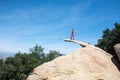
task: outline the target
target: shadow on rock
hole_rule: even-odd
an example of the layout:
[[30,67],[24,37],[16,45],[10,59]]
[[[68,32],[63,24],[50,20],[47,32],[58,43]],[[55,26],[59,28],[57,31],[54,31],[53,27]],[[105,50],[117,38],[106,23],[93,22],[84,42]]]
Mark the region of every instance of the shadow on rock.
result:
[[120,71],[120,61],[118,59],[118,57],[117,59],[114,55],[111,59],[114,64],[115,64],[119,71]]

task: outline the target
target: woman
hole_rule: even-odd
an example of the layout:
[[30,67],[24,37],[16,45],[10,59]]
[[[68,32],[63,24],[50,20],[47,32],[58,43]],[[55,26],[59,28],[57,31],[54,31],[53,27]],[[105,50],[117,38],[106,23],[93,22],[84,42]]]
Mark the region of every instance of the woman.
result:
[[70,39],[73,40],[74,40],[74,34],[75,30],[73,28],[72,30]]

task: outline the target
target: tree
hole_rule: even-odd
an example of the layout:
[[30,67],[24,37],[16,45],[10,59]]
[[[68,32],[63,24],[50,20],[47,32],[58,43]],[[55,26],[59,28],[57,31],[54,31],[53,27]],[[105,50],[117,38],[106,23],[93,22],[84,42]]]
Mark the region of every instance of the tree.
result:
[[61,54],[60,53],[56,51],[52,51],[52,50],[47,54],[44,53],[44,48],[40,47],[42,46],[36,45],[35,47],[30,49],[30,53],[23,53],[19,52],[14,55],[14,57],[8,57],[4,63],[1,59],[0,62],[0,80],[26,80],[27,76],[31,73],[30,72],[34,71],[32,70],[39,65],[44,64],[42,63],[47,62],[59,56],[61,56]]
[[61,56],[63,55],[59,53],[61,52],[51,50],[49,53],[48,55],[47,53],[47,57],[48,61],[50,61],[57,57]]
[[114,47],[113,46],[118,43],[120,43],[120,24],[116,23],[113,25],[116,27],[111,30],[110,31],[108,27],[107,29],[103,31],[103,35],[101,39],[99,39],[97,45],[95,45],[103,49],[114,56],[117,57],[115,51],[114,52]]
[[44,47],[43,49],[40,45],[39,47],[37,43],[35,47],[30,49],[30,53],[36,57],[36,58],[40,59],[44,53]]
[[2,66],[4,62],[4,60],[2,59],[0,59],[0,66]]

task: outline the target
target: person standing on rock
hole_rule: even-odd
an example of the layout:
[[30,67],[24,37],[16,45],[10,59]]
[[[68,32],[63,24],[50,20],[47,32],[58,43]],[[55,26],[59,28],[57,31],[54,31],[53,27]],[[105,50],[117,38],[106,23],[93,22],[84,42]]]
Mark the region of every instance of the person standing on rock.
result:
[[73,29],[72,28],[70,39],[73,40],[74,40],[74,34],[75,30]]

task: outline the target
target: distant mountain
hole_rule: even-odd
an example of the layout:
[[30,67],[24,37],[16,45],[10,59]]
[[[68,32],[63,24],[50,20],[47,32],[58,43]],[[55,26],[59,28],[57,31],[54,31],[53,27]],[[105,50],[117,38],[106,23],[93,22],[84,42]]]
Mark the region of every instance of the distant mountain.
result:
[[14,56],[15,53],[11,53],[10,51],[10,53],[6,52],[0,52],[0,57],[5,57],[5,58],[9,57]]
[[2,55],[1,57],[0,55],[0,59],[3,59]]
[[0,56],[0,60],[1,59],[5,61],[6,59],[6,57]]

